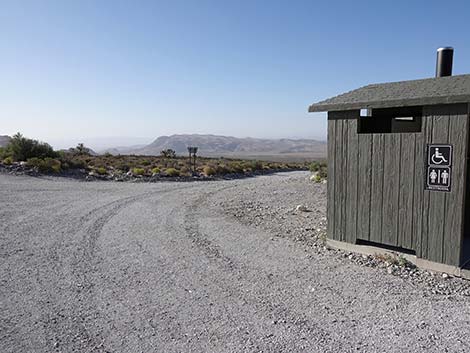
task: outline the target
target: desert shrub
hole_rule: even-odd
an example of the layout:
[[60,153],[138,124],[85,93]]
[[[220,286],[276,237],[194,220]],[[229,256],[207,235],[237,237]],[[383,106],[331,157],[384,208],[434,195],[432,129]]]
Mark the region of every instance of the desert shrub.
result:
[[323,169],[317,172],[317,174],[320,178],[325,179],[327,178],[327,169],[325,169],[327,168]]
[[29,159],[26,162],[27,166],[32,167],[34,167],[39,168],[44,162],[43,160],[39,158],[34,157]]
[[312,162],[309,166],[309,170],[312,172],[316,172],[327,168],[327,164],[324,162],[320,162],[314,161],[316,162]]
[[7,153],[7,149],[3,147],[0,147],[0,160],[2,160],[8,157],[10,155]]
[[67,163],[68,164],[70,168],[79,169],[85,169],[87,166],[86,162],[82,160],[70,159],[66,159]]
[[172,177],[174,176],[178,176],[180,175],[180,171],[176,170],[178,169],[173,168],[169,168],[165,170],[165,174]]
[[47,168],[48,170],[53,172],[58,173],[61,171],[62,167],[61,163],[59,160],[51,158],[45,158],[44,160]]
[[103,175],[107,174],[107,169],[104,167],[99,167],[94,170],[100,175]]
[[57,160],[58,159],[48,158],[43,159],[35,157],[34,157],[27,160],[27,164],[29,167],[33,167],[37,168],[40,172],[47,173],[51,172],[58,173],[61,171],[62,167],[61,161]]
[[122,171],[126,172],[130,170],[130,166],[129,163],[123,162],[117,162],[115,165],[116,169],[122,170]]
[[27,159],[36,157],[39,158],[53,158],[57,157],[57,154],[49,144],[35,140],[23,137],[20,133],[16,133],[12,138],[7,148],[11,152],[11,156],[14,160],[23,161],[27,160]]
[[213,167],[209,166],[204,166],[203,169],[203,173],[207,176],[211,176],[216,174],[216,170]]
[[159,174],[161,172],[160,168],[156,167],[151,169],[152,174]]
[[216,166],[215,170],[216,174],[223,175],[224,175],[230,172],[226,165],[222,164],[220,164]]
[[133,168],[132,171],[133,174],[136,175],[144,175],[145,173],[145,169],[141,168]]
[[167,158],[175,158],[176,156],[176,152],[172,149],[164,149],[166,150],[162,150],[160,153],[161,156]]
[[13,159],[10,155],[9,157],[7,157],[3,160],[3,164],[7,165],[11,165],[13,163]]
[[233,173],[242,173],[243,171],[243,166],[238,162],[230,162],[228,165],[228,169]]
[[314,172],[316,173],[312,175],[311,180],[315,182],[317,182],[317,183],[322,181],[322,177],[317,173],[319,172]]
[[327,176],[327,164],[324,162],[314,162],[309,165],[309,170],[317,177],[321,180],[326,178]]
[[245,167],[243,170],[244,173],[251,173],[253,171],[251,167]]
[[145,166],[149,166],[151,164],[149,160],[145,159],[141,161],[141,165]]
[[261,161],[254,160],[249,163],[249,167],[253,170],[259,170],[263,169],[263,165]]
[[183,174],[187,174],[191,172],[189,168],[185,166],[184,166],[180,168],[180,172]]

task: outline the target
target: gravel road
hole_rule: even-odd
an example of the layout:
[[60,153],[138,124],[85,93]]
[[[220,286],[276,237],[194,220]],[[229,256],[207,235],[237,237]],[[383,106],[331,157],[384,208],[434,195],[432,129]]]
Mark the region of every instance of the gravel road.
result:
[[[0,175],[0,305],[0,352],[341,352],[470,352],[470,287],[467,281],[435,275],[423,271],[393,272],[371,259],[326,249],[320,243],[325,231],[326,185],[308,182],[306,172],[293,172],[232,181],[181,183],[136,183],[84,182],[55,178],[37,178]],[[306,205],[311,212],[299,212],[294,209],[299,204]]]

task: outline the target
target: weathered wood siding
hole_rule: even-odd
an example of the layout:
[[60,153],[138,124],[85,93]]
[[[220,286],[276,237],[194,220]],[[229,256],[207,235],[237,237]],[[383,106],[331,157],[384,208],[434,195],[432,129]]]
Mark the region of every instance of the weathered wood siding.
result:
[[[423,124],[421,133],[409,133],[357,134],[359,111],[329,112],[328,117],[328,238],[354,243],[360,240],[416,251],[417,256],[433,261],[459,266],[463,234],[464,206],[467,143],[469,127],[467,108],[467,104],[449,105],[425,107],[423,111]],[[453,144],[452,192],[424,191],[426,145],[431,143]]]
[[440,192],[423,190],[423,207],[422,230],[417,236],[421,236],[417,243],[416,251],[417,255],[432,261],[449,264],[456,266],[460,265],[460,259],[462,246],[465,211],[465,196],[466,187],[465,183],[467,170],[467,149],[469,126],[469,121],[466,104],[453,105],[429,106],[424,108],[423,114],[425,127],[424,146],[431,143],[453,144],[452,178],[451,192]]
[[336,206],[328,207],[328,234],[334,234],[334,239],[349,242],[355,242],[356,236],[358,185],[357,155],[358,147],[357,120],[358,115],[350,112],[336,112],[334,113],[329,113],[328,132],[328,155],[335,157],[328,162],[328,170],[329,180],[333,181],[328,187],[328,203]]

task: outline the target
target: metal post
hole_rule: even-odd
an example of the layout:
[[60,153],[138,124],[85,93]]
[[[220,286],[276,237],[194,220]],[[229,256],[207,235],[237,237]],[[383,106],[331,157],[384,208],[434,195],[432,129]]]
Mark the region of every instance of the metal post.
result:
[[194,166],[193,168],[195,174],[196,171],[196,155],[198,148],[199,147],[193,147],[194,162]]
[[196,171],[196,155],[198,148],[199,147],[187,147],[189,155],[189,163],[190,169],[192,168],[194,174]]

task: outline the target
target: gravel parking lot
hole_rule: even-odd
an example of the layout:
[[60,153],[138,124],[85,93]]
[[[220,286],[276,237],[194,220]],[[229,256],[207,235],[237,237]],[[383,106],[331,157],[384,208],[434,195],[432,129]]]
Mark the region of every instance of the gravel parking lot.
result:
[[[377,259],[325,249],[322,242],[326,228],[326,185],[309,182],[307,172],[291,172],[240,180],[186,183],[167,182],[162,183],[83,182],[58,178],[40,178],[0,175],[0,248],[1,284],[0,352],[404,352],[470,352],[470,283],[466,281],[414,269],[398,268]],[[305,205],[309,212],[295,210],[298,205]]]

